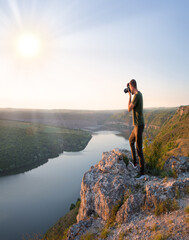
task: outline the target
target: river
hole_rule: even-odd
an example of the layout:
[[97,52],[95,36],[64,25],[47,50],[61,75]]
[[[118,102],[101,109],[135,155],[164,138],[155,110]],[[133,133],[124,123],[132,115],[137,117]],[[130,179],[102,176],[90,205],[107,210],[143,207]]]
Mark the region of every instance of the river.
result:
[[94,132],[92,139],[84,150],[80,152],[65,152],[56,158],[50,159],[46,164],[27,172],[10,176],[0,177],[0,240],[18,240],[27,239],[27,235],[31,236],[35,233],[39,233],[43,234],[58,221],[58,219],[68,212],[71,203],[75,203],[80,196],[80,187],[83,174],[93,165],[97,163],[101,160],[102,152],[108,151],[114,148],[122,148],[129,149],[129,145],[128,140],[126,140],[115,132],[109,131]]

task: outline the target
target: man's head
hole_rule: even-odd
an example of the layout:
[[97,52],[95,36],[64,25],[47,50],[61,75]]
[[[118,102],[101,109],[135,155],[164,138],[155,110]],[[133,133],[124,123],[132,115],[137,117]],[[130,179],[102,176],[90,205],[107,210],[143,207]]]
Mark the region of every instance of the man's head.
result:
[[133,79],[129,82],[129,86],[132,94],[134,94],[137,89],[137,84],[135,79]]

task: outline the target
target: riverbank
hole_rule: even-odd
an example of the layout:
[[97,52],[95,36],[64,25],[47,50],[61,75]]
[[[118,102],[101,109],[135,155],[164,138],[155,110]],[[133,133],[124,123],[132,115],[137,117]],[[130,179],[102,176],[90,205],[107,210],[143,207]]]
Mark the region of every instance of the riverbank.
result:
[[39,166],[47,162],[49,158],[55,158],[60,154],[65,151],[70,152],[74,152],[81,151],[85,148],[92,137],[91,133],[89,131],[85,131],[72,129],[59,128],[40,124],[25,123],[16,121],[4,121],[0,120],[0,139],[1,137],[0,152],[1,157],[0,160],[0,176],[15,174],[27,171]]

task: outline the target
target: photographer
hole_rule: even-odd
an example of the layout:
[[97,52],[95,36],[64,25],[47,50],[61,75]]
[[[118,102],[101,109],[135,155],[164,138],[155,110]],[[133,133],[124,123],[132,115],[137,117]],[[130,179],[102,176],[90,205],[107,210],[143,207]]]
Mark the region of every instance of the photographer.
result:
[[[127,86],[129,86],[128,87],[125,92],[127,92],[128,90],[129,96],[128,109],[129,113],[132,109],[133,115],[133,122],[134,128],[129,138],[129,142],[130,144],[133,162],[132,164],[135,169],[137,166],[136,156],[135,149],[135,144],[136,142],[136,147],[137,153],[139,160],[140,171],[138,175],[138,177],[145,174],[144,173],[144,164],[145,164],[143,155],[142,144],[142,136],[144,128],[143,108],[143,98],[141,92],[137,90],[137,85],[136,80],[132,79]],[[133,100],[131,102],[131,96],[134,94]]]

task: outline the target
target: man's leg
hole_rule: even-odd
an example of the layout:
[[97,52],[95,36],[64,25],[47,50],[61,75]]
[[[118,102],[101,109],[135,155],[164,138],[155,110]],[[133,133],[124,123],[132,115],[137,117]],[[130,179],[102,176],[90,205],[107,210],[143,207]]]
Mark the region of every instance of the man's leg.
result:
[[135,164],[136,166],[136,160],[135,145],[135,128],[134,128],[129,138],[130,148],[131,146],[131,152],[134,166]]
[[137,128],[136,143],[137,154],[139,158],[140,172],[142,174],[144,174],[144,159],[142,147],[142,140],[143,142],[142,136],[144,128],[144,125],[139,126]]

